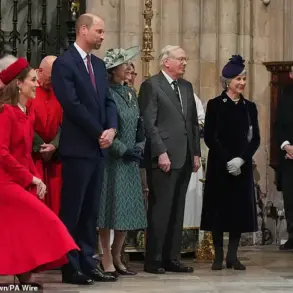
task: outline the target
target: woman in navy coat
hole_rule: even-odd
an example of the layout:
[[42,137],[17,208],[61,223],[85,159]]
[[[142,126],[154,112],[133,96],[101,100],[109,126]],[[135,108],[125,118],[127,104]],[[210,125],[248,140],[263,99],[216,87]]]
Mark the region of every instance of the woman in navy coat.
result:
[[201,225],[202,230],[212,231],[215,253],[215,259],[211,269],[218,270],[223,268],[224,253],[223,248],[223,232],[229,232],[229,244],[226,259],[226,267],[245,271],[245,266],[237,259],[237,251],[242,232],[253,232],[257,230],[257,219],[252,162],[252,158],[259,146],[260,140],[257,109],[255,104],[242,96],[246,83],[246,74],[244,61],[240,55],[233,55],[222,71],[222,82],[224,90],[221,94],[208,102],[206,112],[204,132],[204,140],[209,149],[205,188],[204,192]]

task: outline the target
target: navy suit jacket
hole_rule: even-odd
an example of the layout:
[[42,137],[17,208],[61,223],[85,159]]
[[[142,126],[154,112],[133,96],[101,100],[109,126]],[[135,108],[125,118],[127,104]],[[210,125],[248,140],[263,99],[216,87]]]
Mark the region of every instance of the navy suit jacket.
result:
[[108,151],[99,149],[98,138],[105,129],[113,128],[117,129],[117,114],[115,104],[110,98],[109,92],[107,71],[104,62],[96,56],[91,55],[91,61],[95,77],[97,91],[92,84],[90,77],[83,60],[79,53],[74,46],[71,46],[64,54],[57,58],[53,64],[52,73],[52,83],[55,94],[63,109],[63,116],[62,129],[60,138],[59,151],[60,156],[87,158],[93,158],[106,155]]

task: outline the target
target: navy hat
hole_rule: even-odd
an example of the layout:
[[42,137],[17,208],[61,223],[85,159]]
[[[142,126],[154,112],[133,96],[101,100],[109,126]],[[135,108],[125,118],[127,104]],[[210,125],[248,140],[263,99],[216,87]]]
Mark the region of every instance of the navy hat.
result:
[[237,76],[242,73],[245,67],[244,62],[246,61],[239,55],[232,55],[232,56],[229,60],[229,61],[224,67],[222,70],[222,76],[225,78],[234,78]]

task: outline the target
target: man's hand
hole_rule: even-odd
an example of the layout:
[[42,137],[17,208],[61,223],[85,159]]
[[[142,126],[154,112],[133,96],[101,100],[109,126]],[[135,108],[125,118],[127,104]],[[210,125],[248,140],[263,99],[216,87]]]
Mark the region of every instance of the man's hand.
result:
[[170,161],[167,153],[166,152],[164,153],[159,156],[158,163],[160,169],[165,172],[169,172],[171,166],[171,162]]
[[286,145],[284,148],[284,149],[289,156],[289,157],[293,157],[293,145]]
[[111,146],[113,142],[115,135],[115,130],[113,129],[108,129],[103,132],[98,141],[101,148],[101,149],[105,149]]
[[194,163],[193,172],[196,173],[199,169],[201,165],[200,159],[199,156],[194,156]]
[[285,156],[285,159],[293,160],[293,156],[287,153]]
[[49,161],[56,150],[56,147],[54,145],[50,144],[45,144],[45,143],[41,145],[40,154],[41,152],[42,157],[45,162]]

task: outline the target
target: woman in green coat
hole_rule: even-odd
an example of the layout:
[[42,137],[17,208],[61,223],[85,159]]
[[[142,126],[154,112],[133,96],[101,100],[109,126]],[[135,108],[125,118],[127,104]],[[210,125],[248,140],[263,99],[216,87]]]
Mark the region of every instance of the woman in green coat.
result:
[[[146,216],[146,210],[144,202],[139,167],[142,157],[145,139],[141,130],[142,122],[139,116],[139,111],[137,99],[135,92],[127,86],[123,85],[128,61],[136,55],[139,51],[139,47],[133,47],[126,50],[120,49],[111,49],[106,52],[104,60],[109,76],[109,80],[110,94],[116,105],[118,117],[118,125],[117,134],[112,145],[109,149],[109,155],[106,164],[97,225],[103,250],[103,255],[102,262],[105,272],[118,277],[119,274],[124,275],[132,275],[137,274],[125,267],[121,260],[121,252],[127,231],[140,229],[144,229],[147,225]],[[114,240],[111,250],[110,243],[110,230],[114,230]]]

